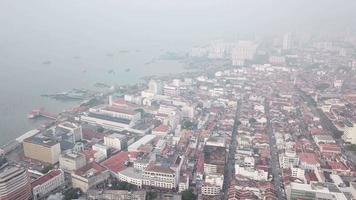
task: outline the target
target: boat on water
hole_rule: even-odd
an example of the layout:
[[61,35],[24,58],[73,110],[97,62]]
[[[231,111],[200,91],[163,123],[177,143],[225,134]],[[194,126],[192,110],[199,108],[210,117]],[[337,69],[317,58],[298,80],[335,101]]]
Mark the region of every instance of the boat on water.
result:
[[126,72],[130,72],[132,70],[130,68],[126,68],[125,71]]
[[45,61],[41,63],[45,65],[49,65],[53,62],[49,61]]
[[33,119],[39,116],[41,111],[41,109],[36,109],[32,110],[29,114],[28,112],[27,118],[28,116],[28,119]]

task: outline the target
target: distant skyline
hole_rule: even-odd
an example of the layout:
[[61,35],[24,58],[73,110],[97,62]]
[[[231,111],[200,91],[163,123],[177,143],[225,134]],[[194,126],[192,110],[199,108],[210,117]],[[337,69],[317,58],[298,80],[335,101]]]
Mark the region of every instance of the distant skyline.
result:
[[[59,2],[54,0],[46,1],[35,0],[27,1],[1,0],[0,5],[0,53],[7,53],[7,45],[32,45],[36,43],[40,45],[45,45],[53,40],[61,40],[69,44],[82,43],[87,40],[98,45],[103,46],[116,37],[125,37],[128,41],[133,40],[143,41],[148,40],[154,42],[177,40],[181,41],[209,39],[213,37],[223,37],[246,33],[272,33],[290,31],[332,31],[355,30],[356,8],[356,1],[348,0],[339,1],[333,0],[300,0],[296,1],[274,0],[263,1],[259,0],[245,1],[237,0],[221,1],[213,0],[179,1],[147,0],[119,1],[115,0],[101,1],[96,0],[84,1],[76,1],[64,0]],[[51,48],[57,48],[54,44]],[[81,38],[79,42],[77,38]]]

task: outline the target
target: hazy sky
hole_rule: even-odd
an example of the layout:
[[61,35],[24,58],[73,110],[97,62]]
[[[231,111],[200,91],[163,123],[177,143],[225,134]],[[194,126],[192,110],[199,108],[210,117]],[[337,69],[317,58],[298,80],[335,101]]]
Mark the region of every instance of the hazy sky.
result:
[[232,0],[226,1],[220,0],[88,0],[0,0],[0,55],[22,55],[35,52],[40,56],[52,51],[58,53],[72,50],[105,49],[109,49],[118,45],[124,46],[129,45],[139,46],[145,43],[153,43],[162,44],[168,48],[181,45],[196,45],[215,38],[226,37],[234,38],[238,35],[245,34],[281,33],[289,31],[298,31],[311,30],[318,31],[355,29],[356,23],[356,0]]
[[[113,81],[131,80],[148,74],[145,72],[161,72],[165,70],[172,73],[174,65],[168,64],[143,65],[165,51],[188,50],[193,46],[207,43],[212,39],[222,38],[235,39],[239,36],[244,35],[271,33],[277,33],[282,34],[286,32],[311,30],[321,32],[327,32],[331,30],[344,30],[348,27],[355,29],[356,23],[356,0],[228,0],[87,0],[0,0],[0,79],[2,83],[0,87],[0,111],[2,115],[0,119],[0,143],[7,141],[16,135],[20,135],[30,127],[29,121],[25,118],[27,112],[34,108],[44,106],[50,110],[58,110],[63,108],[58,103],[41,98],[40,94],[51,92],[58,92],[75,87],[84,87],[99,81],[104,81],[108,79],[107,70],[115,68],[121,71],[128,67],[132,68],[129,76],[125,74],[112,77]],[[124,49],[129,49],[132,53],[124,55],[117,53]],[[51,65],[42,65],[45,60],[53,61]],[[114,53],[114,57],[108,57],[107,53]],[[87,73],[82,73],[83,69],[87,69]],[[77,55],[81,59],[74,59]]]

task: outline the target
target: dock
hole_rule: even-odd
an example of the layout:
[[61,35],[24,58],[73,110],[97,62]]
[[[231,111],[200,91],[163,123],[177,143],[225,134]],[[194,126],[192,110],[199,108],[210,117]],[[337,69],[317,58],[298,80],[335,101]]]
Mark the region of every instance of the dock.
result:
[[48,118],[54,120],[58,119],[57,118],[57,115],[55,114],[50,113],[45,111],[42,109],[34,109],[36,110],[32,110],[28,115],[29,120],[30,119],[34,119],[38,117],[43,117]]

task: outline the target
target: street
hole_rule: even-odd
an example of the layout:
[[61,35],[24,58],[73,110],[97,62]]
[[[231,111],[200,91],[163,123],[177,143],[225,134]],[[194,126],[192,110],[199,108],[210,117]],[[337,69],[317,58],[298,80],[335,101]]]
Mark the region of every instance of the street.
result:
[[280,168],[279,161],[279,157],[278,150],[276,144],[276,140],[274,134],[270,116],[269,109],[269,102],[270,101],[266,100],[265,105],[265,111],[267,119],[267,133],[269,137],[270,143],[271,158],[270,161],[275,189],[276,189],[277,196],[279,200],[287,199],[286,196],[283,183],[282,176],[282,169]]
[[229,147],[229,150],[227,160],[225,165],[224,174],[224,180],[222,192],[223,198],[223,200],[227,200],[228,198],[228,190],[230,186],[231,182],[231,177],[234,177],[235,171],[235,154],[237,146],[237,134],[239,123],[240,108],[241,104],[241,100],[238,100],[237,105],[233,128],[231,138],[231,143]]

